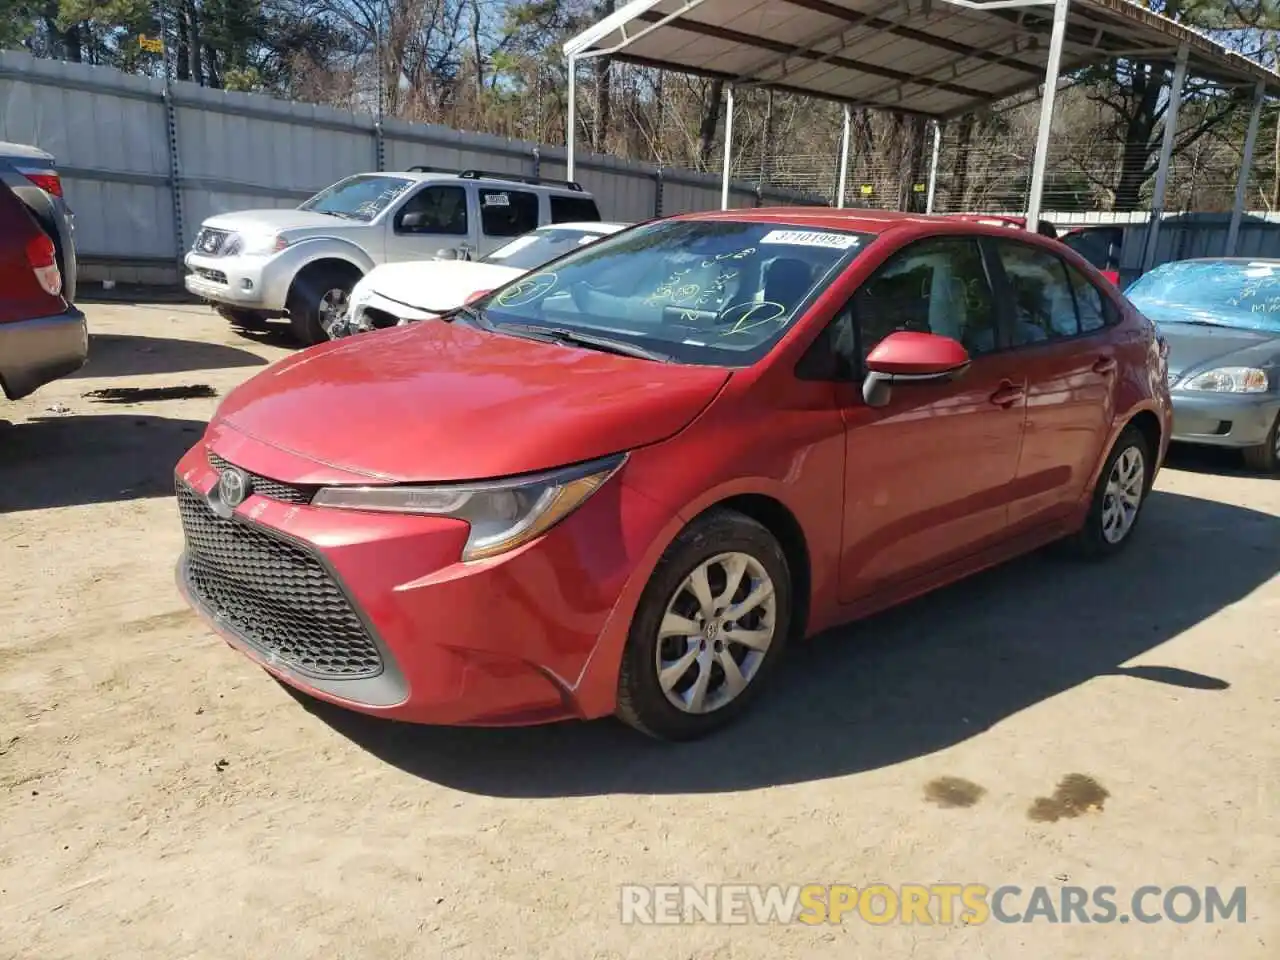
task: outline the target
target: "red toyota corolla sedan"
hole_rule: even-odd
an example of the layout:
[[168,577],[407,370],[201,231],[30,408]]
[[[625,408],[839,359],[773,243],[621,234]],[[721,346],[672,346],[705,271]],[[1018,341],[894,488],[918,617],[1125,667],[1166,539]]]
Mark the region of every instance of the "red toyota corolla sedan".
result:
[[948,218],[791,208],[695,214],[642,224],[578,250],[440,319],[320,345],[267,368],[226,397],[203,439],[177,466],[177,498],[187,541],[178,579],[188,599],[226,639],[283,681],[311,695],[368,713],[426,723],[501,725],[617,715],[648,734],[675,739],[698,737],[736,716],[767,684],[787,643],[899,602],[1049,542],[1064,539],[1088,556],[1108,556],[1128,543],[1166,448],[1171,414],[1161,343],[1151,325],[1088,264],[1062,245],[1028,233]]

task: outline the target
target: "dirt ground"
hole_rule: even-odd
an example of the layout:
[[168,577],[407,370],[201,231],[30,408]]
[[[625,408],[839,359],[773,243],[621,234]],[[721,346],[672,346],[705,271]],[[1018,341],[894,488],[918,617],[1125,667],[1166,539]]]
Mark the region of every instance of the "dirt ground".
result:
[[[188,614],[172,582],[181,536],[171,492],[171,465],[197,438],[219,395],[290,348],[274,335],[241,335],[200,306],[89,306],[92,362],[80,373],[0,410],[0,816],[0,958],[530,958],[997,958],[1277,958],[1280,941],[1280,480],[1246,476],[1229,457],[1180,457],[1161,475],[1133,549],[1105,566],[1082,566],[1038,555],[792,651],[776,687],[742,724],[710,740],[677,748],[650,742],[611,722],[504,731],[413,728],[372,721],[298,700]],[[1246,923],[874,925],[633,926],[620,923],[620,885],[669,883],[962,883],[1117,887],[1120,904],[1140,885],[1248,887]],[[1079,815],[1052,819],[1054,787],[1075,773],[1102,785]]]

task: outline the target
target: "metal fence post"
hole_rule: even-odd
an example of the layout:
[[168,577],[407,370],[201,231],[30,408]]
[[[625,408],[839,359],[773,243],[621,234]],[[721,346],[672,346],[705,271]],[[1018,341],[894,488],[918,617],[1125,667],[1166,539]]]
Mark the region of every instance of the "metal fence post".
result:
[[172,76],[166,34],[166,4],[161,0],[159,7],[163,68],[163,97],[169,160],[169,182],[171,197],[172,221],[174,230],[178,276],[180,281],[185,268],[184,258],[186,250],[183,211],[180,158],[176,107],[173,99]]
[[374,130],[375,144],[375,162],[377,171],[382,173],[385,169],[385,144],[383,127],[381,118],[380,117],[375,120]]
[[538,179],[541,175],[541,155],[539,146],[532,147],[532,176]]
[[664,176],[663,167],[659,166],[654,172],[655,191],[654,208],[653,213],[654,217],[663,217],[663,212]]

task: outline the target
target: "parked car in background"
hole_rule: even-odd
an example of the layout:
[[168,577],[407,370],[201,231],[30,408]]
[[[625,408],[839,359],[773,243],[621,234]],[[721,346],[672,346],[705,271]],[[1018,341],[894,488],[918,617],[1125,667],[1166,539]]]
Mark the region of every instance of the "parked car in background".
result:
[[1178,442],[1240,449],[1250,468],[1269,473],[1280,472],[1280,260],[1199,259],[1166,263],[1148,272],[1127,289],[1126,295],[1142,312],[1155,321],[1169,345],[1169,379],[1174,412],[1173,439]]
[[615,714],[649,734],[676,740],[704,735],[739,714],[767,684],[787,643],[894,604],[1053,540],[1100,558],[1129,544],[1166,448],[1171,409],[1154,326],[1074,252],[1035,234],[949,218],[795,207],[690,214],[645,223],[577,250],[440,319],[318,346],[277,363],[232,391],[176,470],[177,504],[186,536],[178,583],[214,629],[288,685],[349,708],[415,722],[506,725]]
[[33,146],[0,141],[0,181],[10,188],[27,207],[54,244],[57,262],[62,280],[62,296],[73,303],[76,296],[78,270],[74,237],[74,217],[64,197],[62,184],[53,155]]
[[517,238],[475,261],[460,262],[446,260],[416,261],[379,265],[357,283],[350,296],[348,312],[336,329],[330,331],[333,337],[389,327],[430,318],[441,312],[461,305],[478,294],[488,292],[577,248],[623,229],[627,224],[598,222],[550,224]]
[[69,303],[63,292],[63,283],[54,242],[7,183],[0,183],[0,388],[9,400],[21,399],[48,382],[78,370],[87,359],[88,341],[84,315]]
[[[947,215],[955,218],[975,222],[1018,229],[1027,229],[1027,219],[1021,216],[994,214],[978,214],[961,213]],[[1038,223],[1036,232],[1040,235],[1053,239],[1059,236],[1057,228],[1049,221],[1041,219]]]
[[543,224],[601,219],[594,198],[575,183],[472,170],[457,173],[417,166],[405,172],[365,173],[345,178],[292,209],[253,210],[219,215],[205,220],[186,259],[186,289],[212,302],[225,317],[240,323],[287,315],[296,338],[305,345],[328,339],[327,331],[346,314],[349,295],[358,281],[378,264],[441,256],[461,260],[476,259]]
[[1116,225],[1092,225],[1069,229],[1059,237],[1062,242],[1086,259],[1114,284],[1121,285],[1121,259],[1124,241],[1124,228]]

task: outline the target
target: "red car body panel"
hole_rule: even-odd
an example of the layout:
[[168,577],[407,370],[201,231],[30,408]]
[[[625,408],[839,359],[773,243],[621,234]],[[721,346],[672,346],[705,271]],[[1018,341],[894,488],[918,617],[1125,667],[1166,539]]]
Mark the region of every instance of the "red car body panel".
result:
[[369,334],[303,352],[248,381],[227,398],[204,438],[178,464],[179,479],[204,495],[218,481],[208,451],[252,472],[297,485],[505,477],[629,450],[626,465],[577,510],[536,540],[488,560],[460,561],[468,525],[451,519],[331,509],[250,496],[234,514],[318,553],[371,624],[403,680],[403,693],[385,703],[343,695],[339,686],[315,683],[247,643],[215,617],[209,617],[226,638],[278,676],[312,695],[370,713],[423,722],[504,725],[613,714],[621,656],[637,606],[662,555],[685,525],[707,508],[728,502],[768,509],[800,551],[799,633],[811,634],[933,589],[1068,533],[1082,524],[1102,463],[1121,430],[1138,414],[1150,413],[1160,432],[1159,463],[1166,449],[1170,414],[1162,362],[1151,326],[1086,262],[1053,240],[1027,235],[1092,278],[1122,315],[1121,322],[1092,337],[983,356],[956,381],[905,388],[883,409],[863,404],[858,384],[800,379],[795,366],[833,315],[884,260],[911,239],[940,234],[1008,236],[1008,229],[942,218],[787,208],[688,215],[696,219],[739,219],[879,234],[757,364],[736,370],[665,364],[507,338],[462,326],[435,322]]

